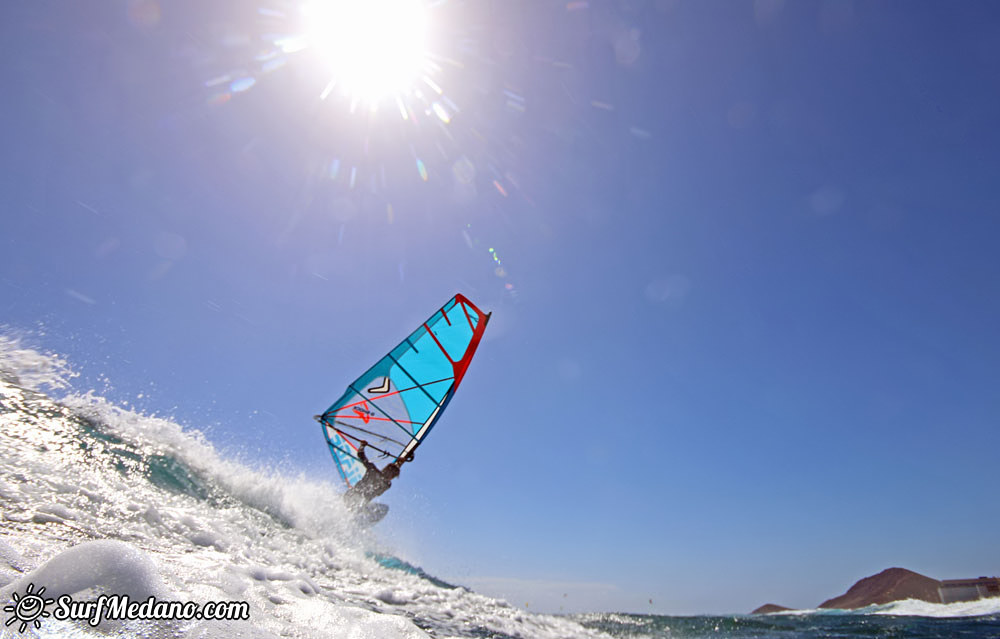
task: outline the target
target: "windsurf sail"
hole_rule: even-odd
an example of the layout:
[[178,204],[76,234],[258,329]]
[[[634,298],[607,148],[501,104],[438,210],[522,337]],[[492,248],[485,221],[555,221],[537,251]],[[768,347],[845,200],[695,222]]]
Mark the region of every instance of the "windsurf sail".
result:
[[368,458],[381,468],[400,459],[406,459],[425,439],[450,401],[463,378],[485,330],[489,317],[459,293],[449,301],[360,377],[349,385],[343,395],[321,415],[317,417],[339,473],[349,487],[360,481],[366,471],[356,454],[361,439],[368,442]]

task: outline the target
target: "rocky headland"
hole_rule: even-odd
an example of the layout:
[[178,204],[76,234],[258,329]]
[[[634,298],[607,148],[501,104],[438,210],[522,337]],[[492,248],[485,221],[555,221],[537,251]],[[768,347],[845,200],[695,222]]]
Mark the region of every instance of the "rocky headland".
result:
[[782,606],[775,604],[769,603],[761,606],[753,610],[751,614],[764,614],[778,612],[788,611],[793,609]]
[[[844,594],[827,600],[820,604],[818,608],[856,609],[871,605],[883,604],[906,599],[915,599],[935,603],[942,603],[939,591],[940,581],[903,568],[894,567],[862,579],[849,588]],[[761,614],[791,610],[785,607],[769,603],[754,610],[751,614]]]

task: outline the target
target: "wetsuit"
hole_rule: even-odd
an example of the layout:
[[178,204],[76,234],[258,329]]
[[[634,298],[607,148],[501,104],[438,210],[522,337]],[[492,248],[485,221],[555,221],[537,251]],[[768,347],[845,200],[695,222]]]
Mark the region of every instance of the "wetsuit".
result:
[[384,475],[382,470],[378,469],[365,455],[364,450],[365,446],[361,446],[357,452],[358,458],[366,468],[366,472],[362,479],[344,494],[344,498],[348,505],[354,508],[359,508],[387,491],[391,485],[391,480]]

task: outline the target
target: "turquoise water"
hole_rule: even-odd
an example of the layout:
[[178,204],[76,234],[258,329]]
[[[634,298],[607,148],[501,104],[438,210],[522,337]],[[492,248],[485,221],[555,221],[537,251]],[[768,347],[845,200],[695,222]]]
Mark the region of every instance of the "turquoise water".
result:
[[958,638],[981,639],[1000,638],[1000,615],[958,618],[941,618],[910,616],[899,616],[871,613],[856,614],[823,612],[799,615],[764,615],[721,617],[681,617],[646,615],[603,614],[583,615],[573,617],[586,627],[604,632],[614,637],[659,639],[663,638],[686,639],[719,638],[742,639],[791,639],[889,637],[895,638],[930,639]]

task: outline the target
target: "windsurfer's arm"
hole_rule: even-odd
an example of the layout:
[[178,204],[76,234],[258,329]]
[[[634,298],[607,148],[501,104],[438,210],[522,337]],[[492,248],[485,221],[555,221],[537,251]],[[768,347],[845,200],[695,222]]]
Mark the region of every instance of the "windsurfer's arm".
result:
[[356,453],[358,458],[367,469],[371,469],[375,468],[373,463],[367,459],[364,450],[367,446],[367,442],[362,439]]

